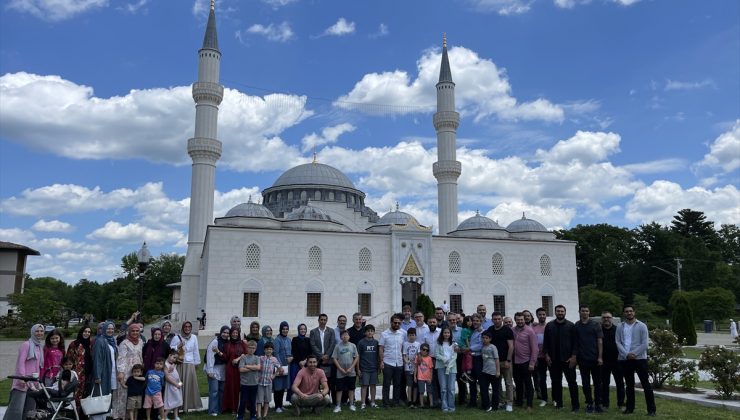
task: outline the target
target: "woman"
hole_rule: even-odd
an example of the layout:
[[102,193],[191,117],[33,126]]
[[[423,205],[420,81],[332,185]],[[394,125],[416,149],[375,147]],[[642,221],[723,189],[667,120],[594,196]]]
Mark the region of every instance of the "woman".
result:
[[245,335],[245,341],[251,341],[249,340],[255,341],[255,344],[259,342],[261,338],[260,333],[260,324],[258,321],[254,321],[250,323],[250,325],[249,334]]
[[[15,373],[18,376],[32,376],[39,377],[44,364],[43,359],[43,350],[42,345],[44,337],[44,326],[40,324],[35,324],[30,331],[30,338],[19,347]],[[34,389],[39,388],[39,382],[25,382],[14,378],[11,390],[9,404],[4,415],[3,419],[8,420],[25,419],[28,411],[35,408],[35,400],[32,398],[26,398],[26,392],[29,388]]]
[[174,338],[175,334],[171,332],[172,326],[171,322],[169,320],[165,320],[162,324],[161,327],[163,338],[165,342],[166,342],[168,346],[170,345],[173,338]]
[[81,412],[80,399],[88,394],[89,390],[86,387],[86,378],[90,375],[93,366],[91,340],[92,331],[90,326],[85,325],[79,330],[76,339],[69,344],[66,355],[75,361],[74,369],[77,374],[79,385],[75,393],[75,399],[79,413]]
[[61,361],[65,354],[64,339],[60,330],[55,329],[46,336],[44,348],[44,354],[43,358],[44,362],[43,371],[43,383],[47,386],[51,386],[53,383],[57,375],[61,370]]
[[214,339],[208,345],[205,352],[205,363],[204,370],[208,379],[208,390],[209,394],[208,403],[208,415],[215,416],[221,414],[221,401],[223,397],[225,382],[225,367],[226,345],[229,341],[230,335],[230,326],[223,325]]
[[[274,350],[273,354],[279,361],[281,366],[289,366],[293,358],[291,348],[291,340],[288,336],[289,330],[289,324],[285,321],[280,323],[278,336],[274,340]],[[285,392],[290,386],[289,376],[289,372],[285,371],[280,375],[276,376],[273,380],[273,390],[276,414],[283,412],[283,400]]]
[[257,343],[257,347],[254,355],[260,356],[264,356],[264,346],[267,342],[274,344],[274,339],[272,335],[273,333],[272,328],[268,325],[262,326],[262,337]]
[[198,387],[196,372],[196,366],[200,364],[200,357],[198,347],[197,337],[192,334],[192,323],[189,321],[185,321],[182,326],[181,334],[176,335],[172,340],[170,346],[174,349],[180,351],[180,349],[184,350],[184,360],[177,368],[180,378],[183,385],[181,389],[183,400],[182,412],[186,414],[188,410],[203,408]]
[[456,367],[456,360],[457,344],[453,342],[451,330],[447,327],[443,327],[437,340],[437,345],[435,353],[436,357],[435,367],[440,386],[440,395],[441,405],[443,412],[455,412],[455,382],[457,370]]
[[[308,336],[307,335],[308,330],[306,324],[299,324],[298,329],[298,335],[292,339],[291,348],[292,360],[290,364],[290,376],[289,383],[292,384],[301,368],[304,366],[306,359],[312,352]],[[289,387],[287,398],[290,402],[293,393]]]
[[238,361],[241,355],[247,353],[246,343],[241,340],[241,330],[238,328],[232,328],[230,332],[230,337],[229,341],[225,346],[225,360],[226,364],[225,371],[225,384],[221,407],[222,412],[236,414],[238,409],[240,388],[240,375],[238,367]]
[[[92,396],[108,395],[118,388],[116,377],[116,365],[118,357],[118,348],[114,337],[115,328],[113,322],[107,321],[101,327],[101,334],[97,336],[93,345],[93,367],[91,375],[92,384],[91,393]],[[108,414],[108,413],[90,416],[90,420],[105,420]]]
[[157,327],[151,327],[151,338],[144,344],[142,352],[143,356],[144,374],[150,370],[154,369],[154,365],[157,358],[161,357],[166,359],[170,349],[168,344],[165,341],[161,329]]
[[127,417],[126,405],[127,395],[127,391],[124,385],[131,374],[132,369],[135,364],[143,364],[143,344],[140,338],[140,327],[138,323],[133,323],[128,327],[126,336],[118,346],[117,369],[117,378],[119,386],[117,390],[113,392],[112,405],[113,419],[123,419]]

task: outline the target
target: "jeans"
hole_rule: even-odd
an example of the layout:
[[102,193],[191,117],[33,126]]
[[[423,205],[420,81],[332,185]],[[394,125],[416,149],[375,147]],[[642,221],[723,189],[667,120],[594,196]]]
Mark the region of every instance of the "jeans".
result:
[[[580,360],[578,361],[584,395],[587,406],[593,406],[591,405],[601,406],[601,377],[600,373],[601,369],[596,360]],[[591,389],[591,378],[593,381],[593,396]]]
[[514,363],[514,377],[516,393],[515,402],[519,406],[523,404],[523,400],[526,393],[526,403],[527,407],[533,407],[533,402],[534,390],[530,371],[529,370],[529,363]]
[[392,366],[384,363],[383,372],[383,378],[382,397],[383,405],[386,406],[390,405],[390,391],[391,383],[393,386],[393,404],[396,405],[400,403],[400,391],[401,377],[403,374],[403,365],[397,366]]
[[[497,410],[500,402],[500,379],[493,375],[482,372],[479,379],[481,406],[482,409],[492,408],[493,410]],[[492,389],[492,393],[489,395],[489,385]],[[488,396],[492,394],[492,398]]]
[[544,401],[548,401],[547,378],[547,369],[548,367],[545,358],[538,358],[537,363],[535,370],[537,376],[533,375],[535,389],[537,394],[538,399]]
[[620,361],[624,375],[626,388],[626,407],[627,411],[633,411],[635,407],[635,399],[634,378],[636,372],[644,391],[648,413],[656,413],[656,408],[653,389],[648,379],[648,365],[646,359],[633,359],[629,360]]
[[625,403],[625,394],[624,377],[620,363],[615,360],[613,361],[605,361],[601,368],[602,392],[602,405],[605,407],[609,407],[610,403],[610,378],[613,374],[617,395],[617,406],[622,407]]
[[552,399],[557,405],[557,407],[563,407],[562,386],[563,374],[567,380],[569,392],[571,399],[571,408],[575,410],[580,408],[578,392],[578,385],[576,381],[576,373],[574,368],[570,368],[568,361],[558,361],[552,360],[550,367],[550,373],[552,384]]
[[225,381],[220,381],[216,379],[208,377],[208,414],[221,414],[221,400],[223,396],[224,391]]
[[435,369],[439,381],[441,406],[443,410],[448,409],[455,410],[455,387],[456,373],[445,373],[445,368]]
[[239,419],[243,418],[245,410],[249,411],[251,417],[256,417],[256,405],[257,385],[240,385],[240,399],[239,406],[237,414],[237,418]]

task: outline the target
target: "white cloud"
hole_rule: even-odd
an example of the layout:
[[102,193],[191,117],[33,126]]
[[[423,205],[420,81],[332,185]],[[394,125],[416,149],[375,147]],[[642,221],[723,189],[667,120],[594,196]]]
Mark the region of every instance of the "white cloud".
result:
[[283,23],[277,24],[270,23],[269,25],[265,26],[261,24],[255,24],[251,26],[246,30],[248,33],[261,35],[270,41],[281,42],[286,42],[293,38],[294,34],[288,22],[284,21]]
[[546,206],[542,206],[534,205],[520,201],[516,200],[500,204],[486,213],[486,216],[498,222],[500,226],[505,228],[511,223],[521,218],[523,214],[529,219],[533,219],[541,223],[549,230],[560,229],[567,227],[576,215],[576,209],[550,205]]
[[621,5],[626,6],[630,6],[637,3],[642,0],[611,0]]
[[342,36],[351,34],[355,32],[355,22],[351,21],[347,21],[344,17],[340,17],[336,23],[325,30],[323,34],[329,36]]
[[[80,85],[57,76],[43,76],[21,72],[0,76],[0,134],[3,138],[31,148],[74,159],[129,159],[136,158],[181,165],[190,161],[185,153],[186,141],[194,132],[194,104],[189,86],[140,90],[131,90],[127,95],[104,98],[95,97],[91,87]],[[306,108],[307,97],[283,94],[271,94],[261,97],[248,95],[226,87],[219,114],[219,135],[225,151],[219,166],[240,170],[259,170],[282,169],[295,163],[301,157],[297,148],[288,145],[277,136],[284,130],[299,123],[314,113]]]
[[275,9],[288,5],[297,1],[298,0],[262,0],[262,2],[271,6]]
[[619,151],[620,135],[613,133],[589,132],[578,131],[575,136],[569,139],[560,141],[547,151],[541,149],[537,150],[536,155],[538,159],[551,163],[567,165],[575,161],[588,165],[603,161],[611,154]]
[[75,228],[71,224],[57,220],[53,220],[47,221],[43,219],[39,219],[31,228],[31,229],[42,232],[51,232],[68,233],[74,231]]
[[716,85],[714,81],[710,79],[706,79],[701,81],[695,82],[688,82],[676,81],[668,79],[666,82],[664,89],[665,91],[682,90],[693,90],[702,88],[707,87],[712,87],[716,88]]
[[156,229],[147,227],[137,223],[131,223],[124,225],[114,221],[109,221],[104,226],[93,231],[87,238],[93,240],[106,240],[127,243],[135,243],[145,241],[153,245],[174,244],[180,242],[185,238],[183,232],[171,229]]
[[[456,86],[456,106],[463,115],[473,115],[476,121],[495,114],[502,120],[541,120],[549,122],[563,122],[565,112],[561,106],[554,104],[543,98],[521,103],[513,97],[505,69],[499,69],[493,61],[481,58],[473,51],[463,47],[453,47],[448,50],[453,79],[460,81]],[[369,113],[378,113],[403,114],[432,112],[436,106],[436,91],[427,87],[435,85],[438,80],[441,57],[441,50],[427,50],[417,62],[418,77],[412,81],[408,73],[401,70],[366,74],[353,88],[349,93],[340,97],[334,102],[335,106],[363,111]]]
[[321,134],[312,133],[303,137],[302,141],[303,147],[303,153],[315,147],[335,143],[342,134],[354,131],[356,127],[348,123],[343,123],[336,125],[323,128]]
[[378,38],[386,36],[390,34],[388,27],[385,23],[380,23],[377,31],[376,32],[369,35],[370,38]]
[[484,12],[494,12],[503,15],[512,15],[525,13],[529,11],[530,7],[534,0],[470,0],[470,2],[476,10]]
[[10,0],[6,7],[24,13],[28,13],[38,18],[52,22],[65,20],[93,9],[105,7],[108,5],[108,0]]
[[35,239],[35,235],[31,231],[25,230],[18,228],[0,228],[0,237],[4,241],[27,246],[31,246],[28,244]]
[[696,166],[703,167],[714,168],[718,169],[724,173],[730,173],[740,169],[740,119],[738,119],[730,130],[718,136],[710,146],[710,151]]
[[684,159],[671,158],[667,159],[663,159],[624,165],[621,167],[634,174],[647,174],[669,172],[682,170],[686,168],[687,163]]
[[132,14],[136,13],[143,7],[148,3],[148,0],[138,0],[132,3],[126,3],[118,8]]
[[559,7],[561,8],[565,8],[569,9],[573,8],[578,5],[583,5],[588,4],[592,1],[590,0],[554,0],[554,4]]
[[654,221],[663,224],[668,224],[679,209],[688,208],[704,212],[709,220],[714,221],[717,226],[721,224],[740,224],[740,193],[735,186],[731,185],[710,189],[699,187],[694,187],[684,190],[679,184],[664,180],[659,180],[636,191],[633,198],[628,202],[625,217],[629,220],[642,223],[648,223]]

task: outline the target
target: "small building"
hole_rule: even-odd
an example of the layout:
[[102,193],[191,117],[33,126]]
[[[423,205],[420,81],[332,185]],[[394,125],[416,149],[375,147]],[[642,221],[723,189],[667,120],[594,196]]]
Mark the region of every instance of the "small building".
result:
[[0,241],[0,315],[6,315],[14,313],[13,307],[9,304],[8,295],[15,293],[22,293],[24,289],[24,281],[26,265],[26,260],[28,255],[40,256],[40,252],[25,246],[9,242]]

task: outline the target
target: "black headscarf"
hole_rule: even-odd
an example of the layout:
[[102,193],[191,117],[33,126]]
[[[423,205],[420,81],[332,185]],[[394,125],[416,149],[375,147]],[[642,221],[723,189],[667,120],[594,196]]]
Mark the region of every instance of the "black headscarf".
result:
[[[88,325],[84,325],[78,332],[75,342],[76,343],[75,347],[81,345],[84,349],[84,353],[85,373],[88,374],[92,371],[93,362],[92,357],[91,338],[93,335],[92,328]],[[90,335],[87,339],[83,337],[83,333],[86,329],[90,329]]]

